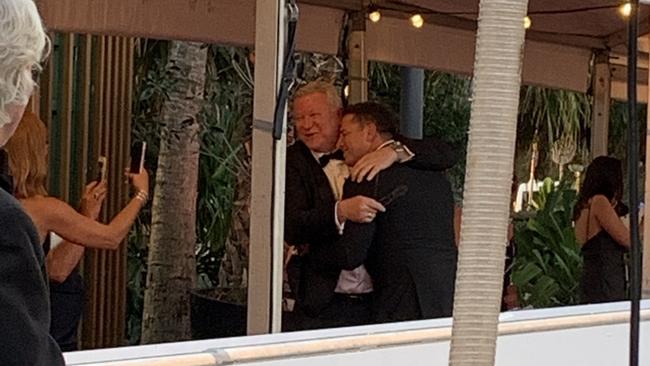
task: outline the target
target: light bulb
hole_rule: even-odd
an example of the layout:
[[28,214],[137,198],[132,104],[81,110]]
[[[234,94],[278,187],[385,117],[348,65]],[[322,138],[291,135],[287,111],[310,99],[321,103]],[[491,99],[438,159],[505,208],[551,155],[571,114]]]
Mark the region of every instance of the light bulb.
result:
[[381,14],[379,10],[375,10],[371,12],[368,15],[369,20],[375,23],[379,22],[381,18]]
[[631,15],[632,7],[631,3],[628,2],[619,6],[619,12],[622,16],[627,17],[628,17]]
[[349,97],[349,85],[345,85],[344,90],[344,95],[346,98]]
[[529,16],[525,16],[524,21],[524,27],[525,29],[529,29],[531,27],[532,23],[531,18]]
[[381,18],[381,14],[378,6],[374,4],[370,4],[367,9],[368,17],[371,21],[375,23],[379,22]]
[[416,14],[412,16],[411,15],[410,19],[412,26],[416,28],[420,28],[423,26],[424,22],[424,21],[423,17],[419,14]]

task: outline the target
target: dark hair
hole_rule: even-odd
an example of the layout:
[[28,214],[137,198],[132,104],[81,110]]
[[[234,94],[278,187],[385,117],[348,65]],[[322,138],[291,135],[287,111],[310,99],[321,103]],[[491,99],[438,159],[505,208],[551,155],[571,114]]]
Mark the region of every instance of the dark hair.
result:
[[351,114],[355,116],[355,120],[365,125],[367,123],[371,123],[375,124],[379,133],[390,134],[390,138],[397,134],[399,127],[398,118],[392,110],[386,106],[375,102],[364,102],[351,105],[343,109],[342,116]]
[[574,219],[578,218],[582,210],[587,206],[590,199],[597,195],[604,195],[609,201],[622,199],[623,189],[622,164],[620,160],[612,157],[605,156],[601,156],[594,159],[588,167],[586,173],[577,202],[574,209]]

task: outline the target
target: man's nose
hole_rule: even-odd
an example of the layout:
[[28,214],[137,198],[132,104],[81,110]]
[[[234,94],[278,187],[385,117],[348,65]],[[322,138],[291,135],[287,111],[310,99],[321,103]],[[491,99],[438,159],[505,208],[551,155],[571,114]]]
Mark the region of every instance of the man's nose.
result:
[[302,130],[307,131],[311,129],[314,125],[313,121],[309,118],[306,118],[306,117],[297,121],[297,127]]

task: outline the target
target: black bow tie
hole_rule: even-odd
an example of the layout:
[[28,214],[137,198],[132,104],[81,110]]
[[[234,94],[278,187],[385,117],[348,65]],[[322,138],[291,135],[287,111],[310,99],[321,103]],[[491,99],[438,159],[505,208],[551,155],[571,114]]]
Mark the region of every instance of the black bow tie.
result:
[[319,163],[321,167],[325,167],[330,161],[331,160],[344,160],[344,156],[342,151],[340,150],[336,150],[335,152],[321,156],[319,159]]

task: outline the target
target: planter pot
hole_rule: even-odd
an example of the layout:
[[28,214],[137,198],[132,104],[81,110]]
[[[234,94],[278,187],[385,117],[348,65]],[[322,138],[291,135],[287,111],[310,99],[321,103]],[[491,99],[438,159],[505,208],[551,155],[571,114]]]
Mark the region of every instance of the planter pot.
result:
[[229,291],[217,288],[206,289],[194,290],[191,293],[191,322],[192,338],[196,340],[201,339],[220,338],[225,337],[242,336],[246,334],[246,330],[247,310],[246,305],[236,304],[228,301],[224,299],[224,294]]

